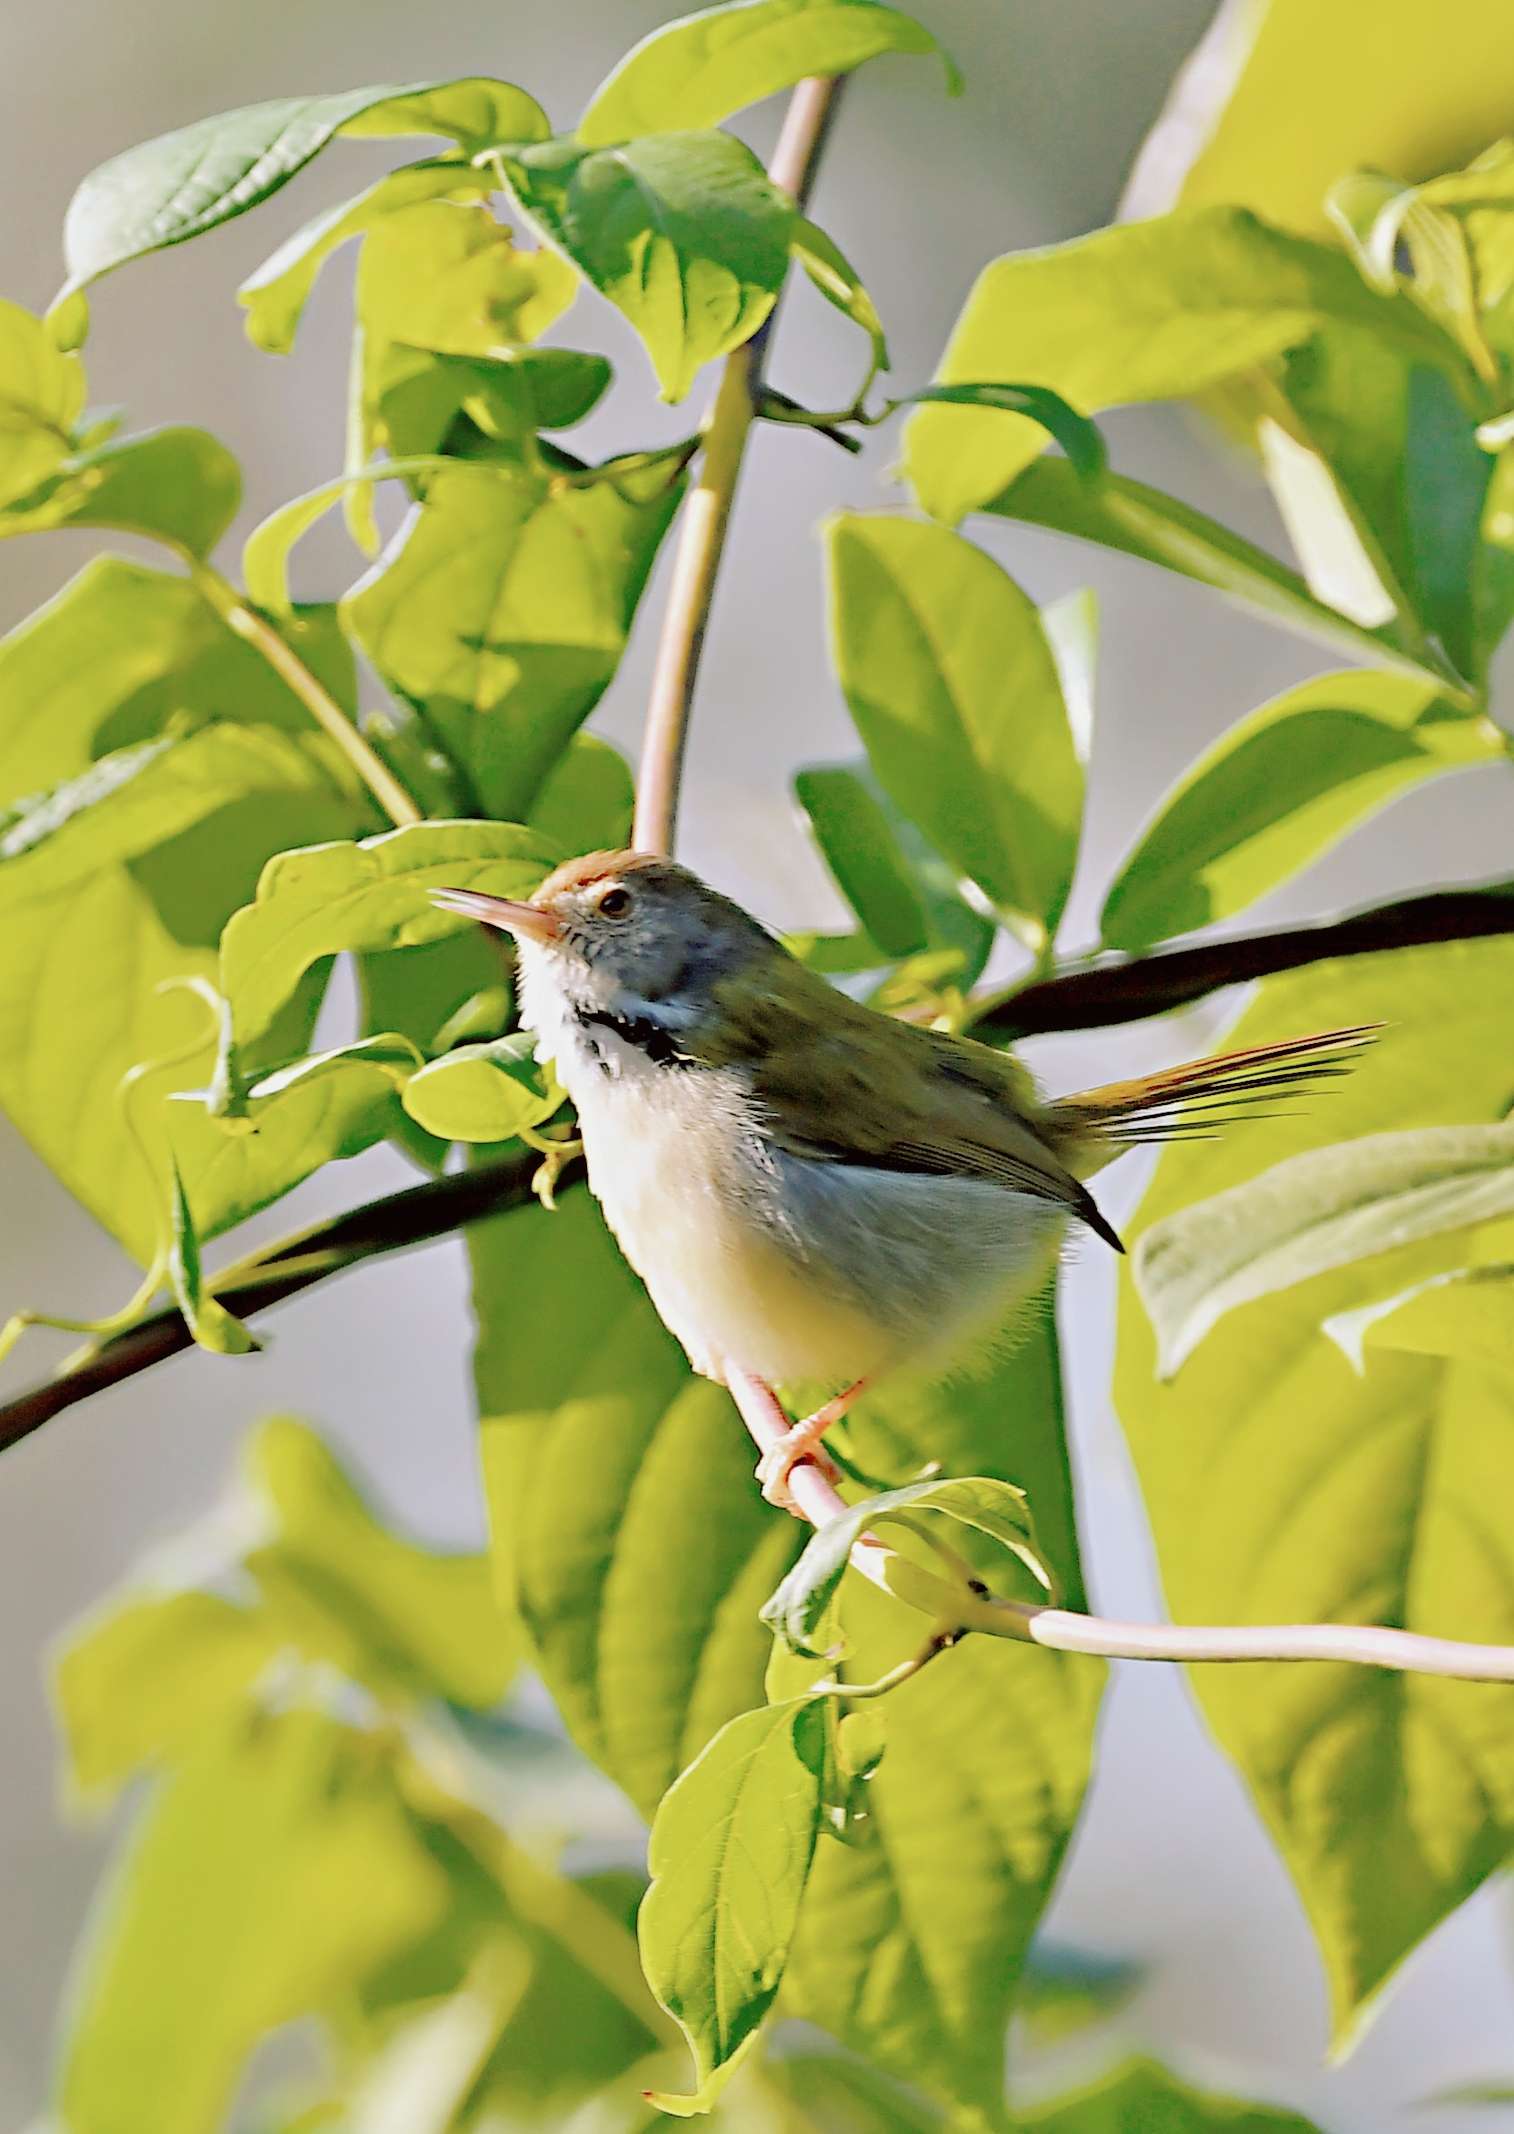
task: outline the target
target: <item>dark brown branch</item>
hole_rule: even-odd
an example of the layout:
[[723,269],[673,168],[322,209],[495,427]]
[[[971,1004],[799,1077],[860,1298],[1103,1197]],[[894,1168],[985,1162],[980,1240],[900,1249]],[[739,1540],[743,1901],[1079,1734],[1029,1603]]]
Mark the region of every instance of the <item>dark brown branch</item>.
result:
[[1338,920],[1320,921],[1120,958],[1057,974],[985,1001],[971,1023],[974,1033],[1013,1041],[1030,1036],[1120,1025],[1188,1005],[1222,988],[1336,959],[1390,950],[1514,933],[1514,881],[1431,893],[1372,906]]
[[[528,1149],[377,1200],[293,1235],[211,1282],[217,1300],[241,1318],[261,1311],[369,1259],[434,1241],[531,1198],[531,1180],[542,1158]],[[57,1377],[31,1388],[0,1408],[0,1450],[17,1443],[64,1410],[193,1346],[189,1330],[177,1307],[165,1307],[108,1340]],[[564,1166],[559,1191],[582,1178],[582,1164]]]

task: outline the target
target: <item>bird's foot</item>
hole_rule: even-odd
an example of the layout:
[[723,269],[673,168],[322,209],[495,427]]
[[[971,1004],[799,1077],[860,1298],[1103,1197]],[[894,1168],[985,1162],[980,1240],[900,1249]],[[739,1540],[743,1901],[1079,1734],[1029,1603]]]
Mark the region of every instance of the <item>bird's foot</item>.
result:
[[792,1492],[790,1477],[795,1467],[807,1460],[815,1465],[829,1483],[836,1484],[841,1478],[841,1470],[824,1450],[821,1441],[825,1431],[835,1419],[825,1408],[791,1426],[761,1457],[755,1471],[765,1501],[803,1518]]
[[806,1459],[815,1464],[827,1481],[834,1485],[842,1479],[843,1471],[824,1450],[821,1442],[826,1431],[845,1416],[867,1382],[860,1380],[796,1423],[763,1454],[755,1471],[765,1500],[802,1517],[788,1480],[794,1468]]

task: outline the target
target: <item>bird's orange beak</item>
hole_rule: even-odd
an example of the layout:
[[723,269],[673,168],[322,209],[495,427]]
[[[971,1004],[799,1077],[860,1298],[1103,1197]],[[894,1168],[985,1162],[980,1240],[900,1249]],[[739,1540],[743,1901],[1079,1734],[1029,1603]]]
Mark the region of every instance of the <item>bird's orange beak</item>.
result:
[[429,893],[432,901],[443,908],[475,919],[485,924],[543,944],[549,944],[559,939],[563,930],[561,922],[555,914],[531,903],[512,900],[470,890],[434,887]]

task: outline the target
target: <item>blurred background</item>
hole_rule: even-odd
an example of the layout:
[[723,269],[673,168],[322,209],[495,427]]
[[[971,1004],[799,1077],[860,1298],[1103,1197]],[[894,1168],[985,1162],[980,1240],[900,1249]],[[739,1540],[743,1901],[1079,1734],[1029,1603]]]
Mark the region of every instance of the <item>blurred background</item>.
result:
[[[60,1809],[42,1663],[54,1639],[150,1548],[214,1501],[252,1418],[287,1409],[318,1421],[391,1514],[437,1542],[477,1545],[483,1525],[473,1452],[463,1254],[450,1245],[366,1271],[278,1314],[266,1354],[220,1367],[191,1354],[62,1419],[7,1457],[0,1475],[0,1889],[0,2123],[18,2127],[41,2108],[54,2012],[108,1835]],[[1093,1797],[1050,1921],[1057,1938],[1147,1967],[1129,2026],[1141,2043],[1193,2077],[1305,2109],[1334,2134],[1452,2134],[1481,2120],[1415,2103],[1446,2084],[1514,2071],[1514,1934],[1503,1890],[1486,1890],[1417,1954],[1349,2063],[1327,2070],[1324,1989],[1302,1914],[1232,1772],[1206,1738],[1178,1677],[1135,1666],[1113,1686]],[[914,8],[962,63],[967,94],[950,103],[923,62],[876,62],[849,91],[817,194],[817,214],[859,268],[888,324],[900,389],[926,380],[977,268],[998,251],[1070,237],[1109,219],[1178,68],[1211,24],[1212,0],[918,0]],[[372,0],[274,0],[254,13],[178,1],[57,0],[6,14],[0,88],[0,293],[40,310],[57,287],[61,215],[83,171],[118,149],[217,109],[282,94],[482,72],[520,81],[564,127],[631,40],[678,11],[643,0],[562,0],[552,9]],[[827,672],[816,522],[835,505],[887,505],[888,442],[854,462],[812,435],[768,431],[756,439],[708,651],[685,804],[683,857],[780,925],[831,924],[840,911],[788,798],[798,763],[853,753],[843,704]],[[357,144],[335,150],[269,207],[202,242],[149,260],[97,291],[88,357],[94,398],[128,407],[134,425],[184,420],[219,432],[247,470],[245,524],[340,469],[349,282],[340,258],[322,279],[293,358],[261,357],[244,339],[233,289],[288,230],[360,185],[383,158]],[[974,528],[1039,601],[1092,582],[1102,607],[1104,651],[1090,826],[1068,940],[1091,934],[1101,886],[1150,805],[1208,738],[1326,660],[1185,583],[1015,527]],[[1160,1606],[1140,1510],[1107,1398],[1113,1265],[1089,1258],[1072,1273],[1067,1302],[1085,1553],[1101,1610],[1139,1616]],[[1253,923],[1509,869],[1488,772],[1431,783],[1259,911]],[[125,1261],[0,1121],[0,1307],[107,1310],[134,1286]],[[1410,125],[1436,121],[1422,167],[1459,160],[1514,124],[1507,79],[1459,59],[1476,83],[1458,110],[1393,37],[1396,6],[1337,0],[1327,12]],[[1168,487],[1261,542],[1282,545],[1268,498],[1247,467],[1177,411],[1112,417],[1115,465]],[[579,449],[630,449],[687,430],[686,411],[653,408],[646,359],[608,310],[582,299],[565,332],[612,353],[622,381]],[[1301,202],[1371,150],[1339,85],[1302,76],[1278,157]],[[816,406],[851,392],[857,355],[847,329],[804,291],[788,305],[772,368],[773,382]],[[8,628],[65,581],[97,544],[68,533],[7,544],[0,555],[0,624]],[[1032,1062],[1055,1088],[1115,1077],[1156,1056],[1150,1032],[1045,1043]],[[330,1171],[271,1218],[276,1230],[404,1181],[400,1159],[381,1151]],[[594,723],[627,747],[637,736],[660,588],[654,581],[630,655]],[[333,596],[357,571],[335,527],[300,550],[300,591]],[[1222,1025],[1209,1007],[1160,1032],[1162,1047],[1201,1049]],[[1432,25],[1442,53],[1457,48],[1458,16],[1490,22],[1497,10],[1449,0]],[[0,1377],[6,1387],[38,1374],[56,1337],[35,1334]],[[1138,205],[1166,205],[1161,155],[1146,159]],[[767,106],[740,127],[760,151],[771,146],[777,113]],[[1135,1168],[1108,1192],[1116,1221],[1140,1188]]]

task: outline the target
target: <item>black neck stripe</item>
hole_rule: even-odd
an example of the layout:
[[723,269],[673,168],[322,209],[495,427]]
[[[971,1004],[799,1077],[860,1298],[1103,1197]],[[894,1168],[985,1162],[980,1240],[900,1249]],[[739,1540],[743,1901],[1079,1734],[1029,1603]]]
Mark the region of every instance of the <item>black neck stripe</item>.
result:
[[696,1067],[699,1062],[680,1049],[676,1036],[651,1016],[618,1014],[610,1010],[591,1010],[579,1008],[574,1011],[577,1025],[586,1031],[602,1028],[639,1050],[654,1064],[682,1068]]

